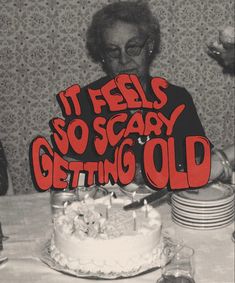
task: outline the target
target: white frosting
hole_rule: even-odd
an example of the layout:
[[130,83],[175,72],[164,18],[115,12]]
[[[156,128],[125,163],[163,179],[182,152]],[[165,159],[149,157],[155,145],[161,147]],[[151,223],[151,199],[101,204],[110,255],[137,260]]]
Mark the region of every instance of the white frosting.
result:
[[80,270],[83,272],[103,272],[101,273],[137,271],[143,265],[147,265],[152,262],[154,254],[153,252],[159,244],[161,233],[161,221],[159,213],[148,204],[149,209],[147,218],[144,209],[136,210],[136,224],[137,228],[135,232],[132,211],[124,211],[122,208],[125,202],[123,199],[112,199],[112,206],[109,210],[108,220],[104,218],[106,217],[107,198],[103,198],[94,201],[88,198],[85,202],[74,202],[65,209],[64,214],[58,215],[54,223],[54,230],[51,247],[51,256],[62,265],[74,270]]

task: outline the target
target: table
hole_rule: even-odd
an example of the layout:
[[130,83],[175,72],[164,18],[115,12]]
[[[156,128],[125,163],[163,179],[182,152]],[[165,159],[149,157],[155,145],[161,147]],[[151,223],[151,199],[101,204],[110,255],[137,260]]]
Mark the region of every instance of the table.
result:
[[[0,254],[8,256],[9,260],[4,266],[0,266],[0,283],[57,283],[85,283],[94,282],[95,280],[77,278],[62,274],[49,268],[49,267],[40,261],[40,251],[42,246],[50,237],[52,230],[51,215],[49,202],[50,194],[46,192],[44,193],[37,193],[29,195],[9,196],[0,197],[0,220],[2,224],[2,229],[4,234],[10,237],[8,240],[3,242],[4,249]],[[234,243],[232,242],[231,235],[234,229],[233,224],[221,229],[205,231],[183,228],[173,223],[170,214],[170,206],[165,202],[159,206],[159,210],[162,216],[163,222],[163,229],[168,231],[173,236],[184,241],[188,245],[195,249],[195,279],[196,283],[230,283],[234,282]],[[160,269],[155,271],[141,276],[133,278],[111,281],[117,283],[155,283],[161,273]],[[107,280],[99,280],[100,283],[107,283]]]

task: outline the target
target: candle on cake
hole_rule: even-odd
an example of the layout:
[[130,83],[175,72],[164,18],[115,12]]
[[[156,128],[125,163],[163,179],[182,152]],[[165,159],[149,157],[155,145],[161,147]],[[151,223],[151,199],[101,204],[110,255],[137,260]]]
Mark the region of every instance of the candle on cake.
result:
[[132,194],[132,202],[134,202],[135,194],[136,196],[136,192],[135,190]]
[[74,233],[76,229],[75,223],[79,216],[77,215],[76,215],[73,220],[73,227],[72,225],[73,233]]
[[105,220],[106,219],[102,218],[98,221],[98,232],[99,234],[103,232],[102,229],[103,223],[104,225]]
[[109,210],[111,209],[111,205],[109,203],[106,207],[106,220],[110,219],[109,218]]
[[84,197],[84,203],[86,203],[86,201],[89,197],[89,194],[86,194]]
[[112,191],[110,194],[110,207],[112,204],[112,200],[114,193]]
[[146,219],[148,216],[148,204],[146,199],[144,200],[145,214]]
[[68,205],[68,201],[66,201],[65,203],[64,201],[63,208],[63,214],[65,214],[65,209],[66,209]]
[[99,220],[98,225],[98,234],[102,233],[101,232],[101,222]]
[[136,217],[136,213],[134,210],[132,215],[133,217],[133,230],[136,231],[137,229],[137,224]]

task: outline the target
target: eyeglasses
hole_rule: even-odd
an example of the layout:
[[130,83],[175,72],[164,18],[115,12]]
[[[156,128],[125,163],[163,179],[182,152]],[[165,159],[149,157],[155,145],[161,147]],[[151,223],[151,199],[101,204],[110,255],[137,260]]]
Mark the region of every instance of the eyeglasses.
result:
[[[134,43],[127,43],[125,46],[125,50],[126,54],[132,57],[139,56],[146,43],[148,39],[148,36],[144,41],[144,42],[140,44]],[[121,56],[121,48],[119,47],[106,47],[104,50],[105,55],[113,59],[119,59]]]

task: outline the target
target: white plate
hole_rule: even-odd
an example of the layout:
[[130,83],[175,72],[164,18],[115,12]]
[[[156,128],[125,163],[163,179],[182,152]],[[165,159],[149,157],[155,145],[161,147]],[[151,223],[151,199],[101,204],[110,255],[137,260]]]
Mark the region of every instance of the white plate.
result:
[[230,217],[229,219],[222,221],[221,221],[214,223],[194,223],[183,220],[180,219],[173,215],[172,214],[172,219],[173,219],[181,223],[182,224],[191,226],[196,227],[214,227],[222,225],[228,223],[232,223],[234,217]]
[[207,186],[198,189],[198,193],[193,193],[189,191],[191,190],[186,190],[178,192],[176,195],[183,198],[183,199],[187,199],[190,201],[203,201],[201,202],[208,201],[219,201],[224,199],[233,195],[233,188],[226,184],[223,184],[219,182],[220,183],[216,183],[208,184]]
[[234,203],[232,202],[223,206],[215,207],[202,207],[198,208],[198,207],[185,206],[178,203],[174,201],[172,202],[172,206],[173,206],[181,210],[183,210],[190,213],[207,213],[205,214],[213,213],[217,213],[224,212],[234,207]]
[[190,201],[186,199],[179,198],[175,195],[174,194],[173,199],[179,202],[184,205],[188,205],[196,207],[209,207],[220,206],[228,203],[234,200],[234,196],[229,197],[222,201],[218,201],[214,202],[215,201],[196,202]]
[[233,212],[228,214],[228,215],[221,217],[213,219],[205,219],[207,218],[199,219],[197,217],[197,219],[189,217],[182,216],[172,211],[172,215],[179,220],[181,220],[191,224],[193,223],[198,224],[205,224],[205,225],[213,223],[216,224],[222,222],[220,221],[225,221],[233,218],[234,217],[234,213]]
[[176,202],[178,201],[173,200],[172,202],[172,206],[184,211],[192,213],[207,213],[207,214],[211,213],[224,212],[234,207],[234,203],[233,201],[227,204],[221,206],[209,207],[197,207],[185,205],[181,205],[183,204]]
[[229,202],[230,200],[234,198],[234,193],[232,188],[228,185],[220,183],[214,183],[212,184],[202,188],[198,189],[198,193],[192,193],[188,192],[188,190],[178,192],[178,193],[173,194],[173,197],[179,201],[193,204],[196,206],[210,206],[222,204]]
[[191,208],[191,210],[196,209],[207,209],[209,210],[220,209],[230,205],[234,204],[234,198],[232,198],[228,201],[224,203],[220,204],[211,204],[209,205],[208,203],[204,204],[198,204],[190,203],[186,201],[183,201],[179,200],[173,196],[172,197],[172,203],[174,203],[178,205],[179,206]]
[[220,224],[220,225],[209,226],[207,225],[201,225],[197,226],[186,223],[186,224],[183,222],[174,218],[175,217],[172,217],[173,221],[177,224],[183,227],[191,229],[200,230],[208,230],[219,229],[227,226],[232,223],[232,220],[230,220]]
[[181,209],[179,209],[175,206],[172,206],[172,211],[176,214],[178,214],[182,216],[189,217],[197,219],[208,218],[206,219],[211,219],[225,216],[229,214],[230,213],[234,212],[234,208],[233,206],[230,208],[226,210],[221,212],[222,211],[211,213],[207,213],[206,211],[203,213],[198,213],[188,212]]

